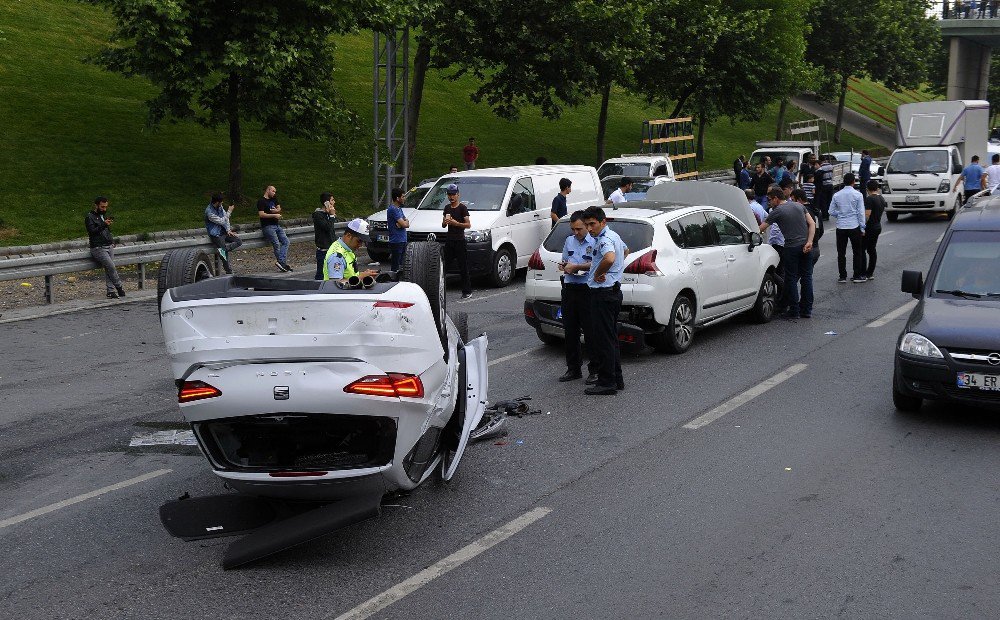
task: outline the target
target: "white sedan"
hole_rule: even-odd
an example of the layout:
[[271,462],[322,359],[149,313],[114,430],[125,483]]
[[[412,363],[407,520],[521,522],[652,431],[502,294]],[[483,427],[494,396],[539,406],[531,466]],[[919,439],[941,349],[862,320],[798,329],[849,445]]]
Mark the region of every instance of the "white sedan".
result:
[[[779,256],[751,227],[755,221],[742,191],[724,184],[693,181],[660,185],[650,189],[647,201],[626,203],[619,209],[605,208],[610,228],[620,235],[631,252],[626,259],[622,281],[623,306],[619,324],[619,339],[623,346],[650,343],[657,351],[684,352],[691,346],[696,330],[745,312],[761,323],[772,320],[777,306],[780,282],[775,273]],[[526,281],[525,319],[543,342],[552,343],[563,337],[559,264],[564,241],[570,232],[568,218],[563,218],[531,259]]]

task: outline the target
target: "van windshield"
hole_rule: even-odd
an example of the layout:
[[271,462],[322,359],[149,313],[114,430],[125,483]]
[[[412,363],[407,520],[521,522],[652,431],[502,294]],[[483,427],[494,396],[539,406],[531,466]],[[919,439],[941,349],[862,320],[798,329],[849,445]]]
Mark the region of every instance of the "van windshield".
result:
[[[647,222],[638,221],[618,220],[607,218],[608,226],[621,237],[630,252],[635,252],[650,247],[653,237],[653,226]],[[566,239],[572,233],[570,229],[570,222],[567,220],[558,222],[544,242],[543,247],[550,252],[561,253]]]
[[936,275],[933,288],[935,296],[943,294],[960,297],[1000,297],[1000,269],[996,269],[1000,261],[1000,231],[954,231],[950,238]]
[[944,173],[948,171],[948,151],[940,148],[935,150],[911,150],[894,152],[886,168],[886,174]]
[[460,200],[468,206],[469,211],[490,211],[499,210],[503,203],[510,180],[506,177],[442,177],[427,194],[418,207],[419,210],[431,210],[442,211],[448,203],[446,189],[452,183],[458,185]]

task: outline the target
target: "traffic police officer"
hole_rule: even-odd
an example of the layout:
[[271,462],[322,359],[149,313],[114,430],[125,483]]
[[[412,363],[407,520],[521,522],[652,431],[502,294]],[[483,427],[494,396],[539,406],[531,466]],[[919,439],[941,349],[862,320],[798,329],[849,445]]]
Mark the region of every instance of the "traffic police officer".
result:
[[604,210],[593,205],[584,211],[583,218],[589,232],[595,242],[595,248],[587,280],[589,288],[593,343],[589,348],[592,358],[597,360],[597,383],[585,389],[585,394],[596,395],[613,395],[624,387],[617,330],[617,322],[622,302],[621,281],[623,265],[627,250],[620,236],[607,226]]
[[345,281],[353,276],[364,277],[369,275],[374,276],[379,273],[374,270],[357,271],[357,261],[355,253],[368,238],[369,227],[366,221],[357,217],[348,223],[347,229],[341,237],[330,245],[325,258],[323,269],[323,280]]
[[[570,226],[572,233],[565,239],[560,266],[562,271],[561,311],[565,335],[565,350],[568,371],[557,380],[565,382],[581,378],[582,357],[580,340],[581,330],[589,344],[591,341],[588,275],[591,265],[595,241],[588,233],[583,220],[583,210],[572,213],[570,217]],[[597,365],[592,358],[588,364],[588,384],[597,383]]]

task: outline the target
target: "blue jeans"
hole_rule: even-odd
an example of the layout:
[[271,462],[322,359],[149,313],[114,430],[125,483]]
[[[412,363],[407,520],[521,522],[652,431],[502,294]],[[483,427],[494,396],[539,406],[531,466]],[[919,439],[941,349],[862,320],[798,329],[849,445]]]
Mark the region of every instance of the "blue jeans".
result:
[[397,271],[402,268],[404,255],[406,250],[407,242],[390,242],[391,258],[391,271]]
[[767,202],[767,195],[757,196],[756,195],[755,199],[761,206],[767,212],[769,209]]
[[277,225],[268,225],[262,227],[261,231],[263,235],[272,245],[275,257],[278,262],[284,264],[286,260],[289,243],[287,236],[283,228]]
[[791,315],[811,315],[813,307],[813,260],[812,253],[803,253],[803,244],[792,247],[784,246],[783,251],[783,258],[785,274],[784,288],[787,305],[787,313]]

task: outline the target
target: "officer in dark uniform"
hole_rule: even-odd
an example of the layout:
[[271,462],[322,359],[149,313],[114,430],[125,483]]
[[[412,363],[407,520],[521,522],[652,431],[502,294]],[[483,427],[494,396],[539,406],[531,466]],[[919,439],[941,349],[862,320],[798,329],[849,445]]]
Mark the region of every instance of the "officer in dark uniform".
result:
[[[581,378],[582,354],[580,340],[581,331],[585,336],[589,344],[591,340],[588,275],[591,265],[595,241],[588,233],[583,220],[583,210],[572,213],[570,217],[571,234],[565,239],[560,266],[562,271],[561,310],[565,336],[567,372],[559,378],[560,383]],[[597,383],[597,366],[593,358],[589,361],[587,384]]]
[[617,322],[623,298],[620,283],[623,271],[623,265],[627,250],[620,236],[608,227],[603,208],[591,206],[584,211],[583,218],[589,232],[595,241],[595,249],[588,277],[588,284],[591,301],[591,313],[593,345],[587,344],[591,355],[598,363],[598,379],[596,384],[585,389],[585,395],[613,395],[624,388],[617,331]]

